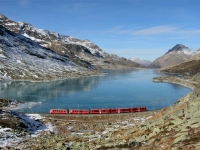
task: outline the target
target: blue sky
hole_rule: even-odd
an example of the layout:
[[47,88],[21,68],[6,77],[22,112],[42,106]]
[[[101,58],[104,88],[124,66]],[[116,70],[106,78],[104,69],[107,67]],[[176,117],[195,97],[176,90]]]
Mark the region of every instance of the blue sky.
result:
[[104,50],[105,52],[127,58],[135,57],[143,59],[153,60],[162,55],[175,45],[178,44],[183,44],[194,50],[200,48],[200,0],[0,0],[0,12],[12,20],[17,21],[28,22],[34,26],[41,29],[46,29],[57,32],[61,34],[72,36],[83,40],[87,39],[94,43]]

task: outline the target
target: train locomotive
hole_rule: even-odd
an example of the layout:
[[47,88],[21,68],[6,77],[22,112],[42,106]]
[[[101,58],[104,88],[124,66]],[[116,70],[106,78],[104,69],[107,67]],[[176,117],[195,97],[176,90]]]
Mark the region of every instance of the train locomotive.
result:
[[90,109],[50,109],[49,113],[52,114],[110,114],[125,113],[143,112],[147,110],[146,107],[139,107],[135,108],[109,108],[93,109],[88,110]]

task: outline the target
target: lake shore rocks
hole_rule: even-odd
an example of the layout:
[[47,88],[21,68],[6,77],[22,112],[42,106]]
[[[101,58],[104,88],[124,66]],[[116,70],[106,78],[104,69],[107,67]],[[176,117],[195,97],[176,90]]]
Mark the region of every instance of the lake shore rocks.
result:
[[189,79],[180,78],[175,76],[168,76],[166,77],[156,77],[152,78],[153,83],[154,82],[159,82],[157,83],[161,82],[165,82],[172,83],[180,85],[191,88],[192,89],[196,88],[194,87],[199,83],[194,81],[193,81]]

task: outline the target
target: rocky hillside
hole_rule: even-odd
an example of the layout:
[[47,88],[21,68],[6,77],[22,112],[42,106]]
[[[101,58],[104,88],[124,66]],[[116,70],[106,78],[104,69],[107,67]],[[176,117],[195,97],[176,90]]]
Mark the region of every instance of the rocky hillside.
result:
[[165,68],[167,69],[162,69],[161,71],[169,73],[175,73],[180,74],[184,76],[192,77],[200,72],[200,60],[191,60],[193,61],[188,61],[178,65],[171,67]]
[[138,58],[133,57],[131,58],[130,59],[130,60],[143,66],[148,67],[149,67],[152,62],[148,60],[142,60]]
[[162,56],[153,61],[151,65],[150,66],[150,67],[155,68],[165,68],[170,66],[174,66],[175,65],[180,64],[187,61],[194,56],[200,53],[199,51],[194,51],[185,46],[181,44],[178,44],[176,45],[166,53]]
[[57,78],[64,78],[77,76],[81,76],[95,74],[94,72],[79,65],[70,60],[68,56],[60,55],[51,50],[51,49],[40,46],[39,44],[24,36],[13,32],[8,30],[2,26],[0,26],[0,79],[8,80],[13,79],[18,79],[39,80]]
[[[198,55],[195,55],[188,60],[200,60],[200,54],[196,54]],[[197,51],[198,52],[200,52],[199,48]]]
[[70,36],[62,35],[58,33],[47,30],[40,29],[36,28],[30,24],[25,22],[17,22],[10,20],[6,17],[4,15],[0,14],[0,25],[11,31],[24,36],[37,43],[41,46],[47,48],[48,48],[60,55],[68,58],[75,63],[87,68],[124,68],[139,67],[140,65],[124,58],[121,58],[115,55],[112,55],[108,54],[101,49],[99,47],[88,40],[81,40]]

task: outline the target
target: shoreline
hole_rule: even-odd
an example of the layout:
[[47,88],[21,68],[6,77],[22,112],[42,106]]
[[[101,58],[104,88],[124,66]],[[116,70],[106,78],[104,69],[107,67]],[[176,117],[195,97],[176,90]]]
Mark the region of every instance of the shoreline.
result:
[[0,79],[0,82],[7,82],[18,81],[33,82],[47,82],[56,81],[69,79],[73,79],[82,77],[86,77],[99,76],[107,74],[107,72],[103,72],[103,71],[108,70],[123,70],[138,69],[152,69],[150,68],[141,68],[133,67],[131,68],[115,68],[101,69],[98,73],[89,75],[85,75],[72,77],[73,76],[69,77],[58,78],[46,79],[37,80],[27,79]]
[[80,76],[72,77],[58,78],[46,79],[38,80],[24,79],[13,79],[7,80],[9,79],[3,80],[0,79],[0,82],[8,82],[17,81],[21,82],[19,81],[28,82],[46,82],[57,81],[70,79],[74,79],[82,77],[86,77],[99,76],[106,74],[107,73],[100,73],[96,74],[93,74],[85,76]]
[[187,79],[187,80],[173,76],[168,76],[170,77],[155,77],[151,79],[153,82],[162,83],[171,83],[183,86],[191,89],[194,90],[194,89],[197,84],[197,82],[191,81]]

